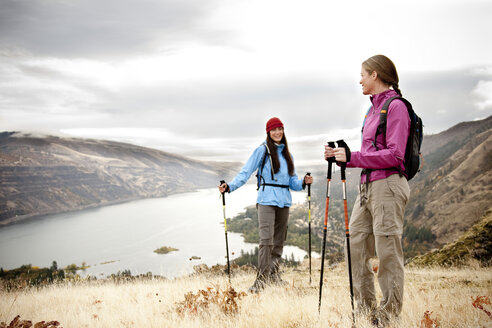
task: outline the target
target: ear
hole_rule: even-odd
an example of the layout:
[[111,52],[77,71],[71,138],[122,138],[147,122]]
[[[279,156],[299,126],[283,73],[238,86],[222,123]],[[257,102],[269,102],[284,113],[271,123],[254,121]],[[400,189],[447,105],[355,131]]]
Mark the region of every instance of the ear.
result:
[[371,78],[374,80],[376,80],[378,76],[377,72],[375,71],[374,70],[371,74]]

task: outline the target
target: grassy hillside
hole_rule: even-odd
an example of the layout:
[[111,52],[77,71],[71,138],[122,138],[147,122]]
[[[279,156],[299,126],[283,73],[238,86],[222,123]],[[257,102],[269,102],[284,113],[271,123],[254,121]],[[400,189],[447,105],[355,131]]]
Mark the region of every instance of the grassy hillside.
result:
[[425,265],[459,266],[468,265],[471,263],[475,263],[480,266],[490,266],[492,263],[492,210],[489,210],[483,218],[466,232],[455,242],[447,244],[442,248],[416,257],[412,260],[411,264],[420,266]]
[[[245,294],[254,278],[254,273],[239,273],[233,276],[230,287],[225,276],[207,273],[171,280],[157,280],[145,279],[129,282],[98,281],[60,284],[39,288],[30,288],[12,292],[0,291],[0,327],[5,327],[19,314],[20,319],[36,322],[57,320],[62,327],[267,327],[351,327],[351,312],[347,273],[343,264],[326,269],[321,311],[318,315],[318,292],[319,272],[313,272],[313,284],[309,285],[308,271],[305,262],[300,270],[288,270],[283,277],[290,285],[283,287],[269,287],[259,295]],[[399,323],[395,323],[394,327],[490,327],[492,320],[485,311],[492,311],[491,305],[486,303],[492,296],[492,283],[489,269],[453,269],[449,268],[421,269],[410,268],[406,270],[406,280],[403,312]],[[370,327],[369,322],[364,318],[359,318],[356,327]],[[315,262],[314,267],[319,268],[319,262]]]

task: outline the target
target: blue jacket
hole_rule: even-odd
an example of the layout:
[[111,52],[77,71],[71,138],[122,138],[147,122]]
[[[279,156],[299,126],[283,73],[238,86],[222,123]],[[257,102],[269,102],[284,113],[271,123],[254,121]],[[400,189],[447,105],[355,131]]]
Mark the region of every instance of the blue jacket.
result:
[[[287,163],[282,153],[285,146],[284,144],[277,145],[277,150],[280,163],[280,170],[273,177],[277,180],[272,180],[271,173],[271,163],[267,153],[266,155],[263,170],[261,174],[262,178],[262,183],[266,183],[284,185],[288,185],[290,188],[285,188],[270,186],[260,186],[257,199],[257,203],[263,205],[270,205],[282,208],[292,206],[292,199],[290,189],[297,191],[303,190],[303,179],[299,179],[295,171],[293,176],[289,176],[288,171]],[[262,160],[266,152],[266,144],[265,142],[255,149],[253,153],[237,175],[228,185],[231,192],[237,189],[246,183],[252,174],[260,168]]]

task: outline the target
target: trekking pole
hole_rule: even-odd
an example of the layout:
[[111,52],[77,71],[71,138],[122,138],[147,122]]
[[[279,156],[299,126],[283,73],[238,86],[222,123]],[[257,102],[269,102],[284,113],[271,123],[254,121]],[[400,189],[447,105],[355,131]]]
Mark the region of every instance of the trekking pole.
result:
[[[309,248],[308,246],[309,254],[309,284],[311,284],[311,184],[308,184],[308,212],[309,232]],[[309,176],[312,174],[309,172],[305,175]]]
[[[222,192],[223,213],[224,218],[225,238],[226,244],[227,264],[227,271],[229,280],[229,284],[231,283],[230,270],[229,252],[228,245],[227,223],[226,217],[226,213],[225,208],[226,210],[225,196],[225,192]],[[225,183],[224,179],[223,181],[222,179],[220,182],[221,185]]]
[[[341,177],[343,194],[345,223],[346,235],[347,254],[348,262],[349,280],[350,288],[350,292],[352,311],[353,324],[355,324],[354,301],[353,287],[352,272],[351,262],[350,243],[349,225],[348,214],[347,200],[346,191],[346,162],[341,162]],[[337,141],[338,147],[347,149],[347,146],[343,139]]]
[[[330,185],[332,174],[332,163],[335,162],[335,158],[333,157],[328,158],[327,182],[326,200],[325,209],[325,216],[324,223],[322,252],[321,263],[320,283],[319,300],[318,312],[320,313],[322,296],[323,279],[324,271],[324,260],[325,254],[326,238],[327,232],[328,212],[329,208],[330,190]],[[334,142],[328,142],[328,146],[332,148],[336,147]]]

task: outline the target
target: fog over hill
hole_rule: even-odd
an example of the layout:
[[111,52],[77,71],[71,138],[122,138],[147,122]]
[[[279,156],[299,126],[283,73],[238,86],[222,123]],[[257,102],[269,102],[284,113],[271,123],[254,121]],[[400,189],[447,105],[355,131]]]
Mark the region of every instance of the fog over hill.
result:
[[0,226],[36,216],[101,206],[143,198],[162,197],[172,194],[191,191],[200,188],[210,188],[216,186],[221,178],[231,177],[235,170],[239,167],[238,163],[201,162],[161,151],[128,144],[99,140],[63,138],[52,136],[38,136],[13,132],[2,132],[0,138]]

